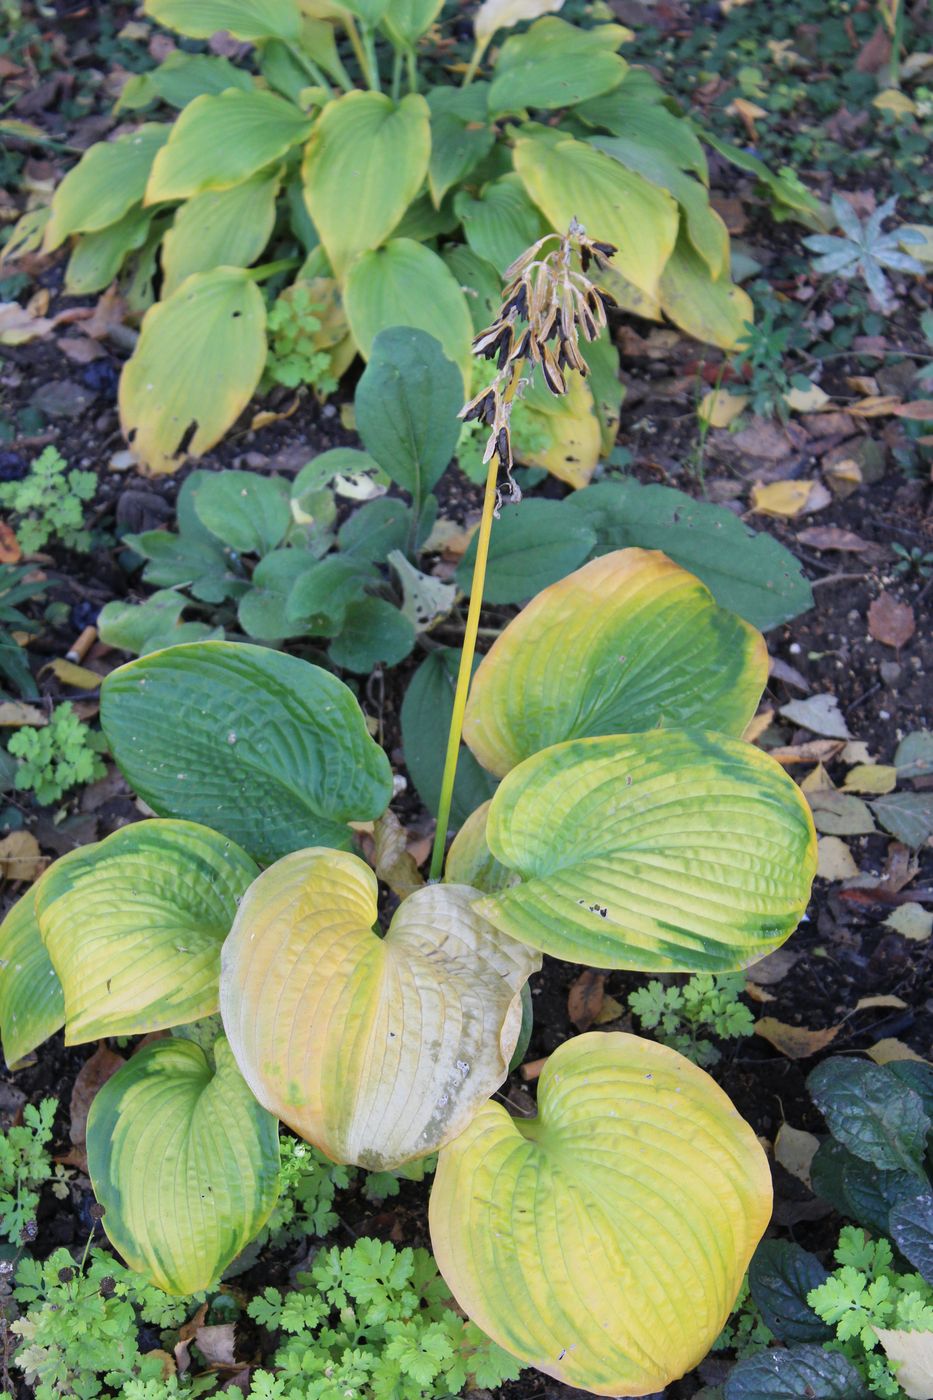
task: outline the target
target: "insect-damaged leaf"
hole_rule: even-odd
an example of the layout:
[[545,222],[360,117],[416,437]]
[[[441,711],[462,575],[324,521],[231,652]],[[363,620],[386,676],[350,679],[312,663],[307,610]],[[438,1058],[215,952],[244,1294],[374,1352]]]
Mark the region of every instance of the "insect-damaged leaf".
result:
[[771,1209],[771,1182],[766,1159],[751,1130],[711,1078],[672,1050],[631,1035],[596,1032],[568,1040],[548,1059],[538,1084],[538,1117],[514,1120],[500,1104],[487,1102],[460,1136],[441,1151],[430,1206],[431,1240],[439,1266],[458,1303],[483,1330],[520,1360],[585,1391],[615,1396],[654,1393],[702,1359],[726,1318]]
[[245,898],[222,955],[221,1008],[226,1033],[242,1071],[258,1099],[331,1158],[380,1171],[427,1154],[462,1130],[478,1107],[504,1081],[521,1026],[521,986],[540,964],[539,956],[495,931],[471,908],[478,892],[465,886],[443,884],[419,888],[401,903],[384,938],[373,931],[377,916],[377,882],[372,870],[354,855],[314,847],[283,858],[263,874]]

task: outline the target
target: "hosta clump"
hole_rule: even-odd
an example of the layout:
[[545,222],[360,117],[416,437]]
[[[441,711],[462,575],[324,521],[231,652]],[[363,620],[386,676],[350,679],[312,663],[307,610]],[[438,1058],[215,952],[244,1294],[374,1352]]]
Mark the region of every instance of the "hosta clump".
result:
[[815,865],[813,828],[804,799],[777,763],[739,739],[760,698],[768,664],[761,635],[718,605],[700,582],[659,553],[628,549],[603,555],[543,592],[507,627],[480,665],[467,711],[466,739],[495,791],[455,838],[444,880],[424,886],[414,878],[382,937],[376,931],[378,879],[356,852],[353,823],[373,822],[378,852],[393,776],[351,693],[330,674],[293,656],[216,639],[168,647],[113,671],[102,687],[101,723],[117,763],[156,816],[56,861],[11,912],[1,931],[0,1015],[7,1058],[17,1060],[64,1023],[68,1044],[177,1026],[221,1012],[224,1032],[209,1049],[176,1036],[150,1043],[108,1081],[88,1115],[88,1165],[110,1238],[132,1266],[172,1294],[210,1287],[271,1216],[279,1183],[278,1118],[338,1161],[388,1169],[440,1149],[430,1208],[432,1244],[447,1285],[472,1321],[516,1359],[589,1391],[636,1395],[658,1390],[700,1360],[723,1326],[771,1209],[768,1166],[755,1136],[711,1078],[671,1049],[629,1035],[588,1034],[560,1046],[541,1074],[537,1119],[515,1119],[491,1097],[505,1079],[521,1028],[523,988],[544,952],[577,962],[658,972],[734,972],[780,945],[803,914]]
[[[629,309],[658,320],[665,314],[691,334],[728,348],[752,314],[748,297],[731,282],[727,228],[710,206],[705,151],[691,121],[671,110],[658,83],[618,54],[629,32],[613,22],[581,28],[532,4],[530,29],[504,37],[488,76],[460,87],[418,81],[415,50],[439,15],[441,0],[357,0],[318,19],[296,0],[183,5],[176,0],[146,0],[145,14],[190,39],[204,40],[219,26],[253,47],[248,65],[177,49],[152,72],[129,83],[119,105],[146,112],[141,124],[89,149],[60,184],[48,210],[30,210],[8,242],[6,257],[70,246],[65,290],[78,296],[102,290],[117,277],[135,312],[145,311],[139,342],[120,379],[122,426],[148,471],[174,471],[186,449],[197,457],[221,437],[249,401],[267,366],[270,329],[262,282],[286,271],[295,281],[272,304],[270,379],[336,380],[356,353],[368,358],[379,330],[402,323],[434,333],[469,382],[471,333],[486,322],[482,303],[512,259],[544,232],[566,228],[573,215],[616,248],[605,288]],[[313,351],[284,344],[282,299],[295,296],[317,307]],[[516,22],[515,13],[487,4],[476,19],[479,46]],[[575,391],[574,416],[597,428],[597,397],[582,383]],[[395,53],[392,75],[378,73],[377,30]],[[771,176],[791,206],[806,213],[815,202]],[[399,96],[402,61],[408,66],[407,96]],[[751,160],[726,148],[727,159]]]

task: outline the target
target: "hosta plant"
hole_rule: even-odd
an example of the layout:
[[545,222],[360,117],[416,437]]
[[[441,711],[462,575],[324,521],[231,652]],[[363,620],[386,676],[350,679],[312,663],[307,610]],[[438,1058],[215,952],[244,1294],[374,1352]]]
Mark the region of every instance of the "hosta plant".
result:
[[[11,912],[1,931],[0,1017],[7,1059],[14,1062],[63,1024],[68,1044],[200,1023],[220,1009],[223,1035],[158,1039],[132,1057],[95,1098],[88,1120],[88,1163],[109,1237],[128,1261],[169,1293],[210,1287],[269,1218],[276,1199],[279,1119],[335,1160],[383,1170],[439,1151],[430,1207],[431,1240],[444,1280],[472,1322],[520,1361],[588,1391],[618,1396],[652,1394],[699,1361],[723,1327],[771,1208],[770,1172],[757,1138],[713,1079],[672,1049],[627,1034],[590,1033],[561,1045],[540,1076],[537,1118],[516,1120],[492,1097],[505,1079],[522,1030],[524,986],[544,953],[596,966],[667,972],[736,971],[780,945],[802,917],[815,867],[814,826],[798,789],[775,762],[740,739],[766,682],[767,652],[755,628],[721,608],[699,581],[656,551],[611,551],[544,590],[504,631],[479,666],[466,710],[465,741],[488,773],[493,797],[469,816],[443,864],[463,705],[455,706],[431,884],[410,872],[393,916],[380,919],[379,871],[401,889],[390,856],[392,772],[351,693],[329,673],[296,657],[217,639],[171,646],[118,668],[102,685],[101,722],[117,764],[155,815],[55,862]],[[479,550],[487,548],[496,493],[510,492],[509,403],[526,353],[561,385],[589,331],[590,290],[576,282],[551,350],[544,334],[572,266],[609,256],[577,232],[554,250],[534,249],[515,276],[542,281],[524,330],[507,311],[493,330],[499,372],[474,403],[493,432]],[[372,822],[375,872],[354,849],[358,824]],[[480,567],[463,656],[467,679],[482,590]]]
[[[120,407],[123,428],[147,471],[173,471],[186,451],[199,456],[228,430],[260,383],[273,341],[268,380],[334,382],[357,353],[367,359],[379,330],[401,323],[435,335],[469,381],[471,335],[486,322],[503,271],[526,245],[575,218],[616,249],[601,281],[619,304],[650,318],[668,317],[693,336],[730,348],[753,313],[748,296],[731,282],[727,228],[709,204],[707,163],[700,135],[645,70],[630,68],[618,51],[629,32],[613,22],[582,28],[554,14],[547,0],[518,7],[484,4],[476,23],[480,48],[521,19],[534,21],[524,32],[505,34],[490,67],[454,86],[435,59],[419,75],[417,53],[440,10],[440,0],[352,0],[347,5],[281,0],[145,0],[146,15],[189,39],[203,40],[220,28],[251,45],[251,59],[241,67],[209,54],[175,51],[151,73],[131,81],[120,102],[122,111],[145,109],[143,122],[91,147],[60,184],[47,211],[30,211],[8,242],[5,256],[70,247],[64,287],[75,296],[98,292],[118,277],[133,309],[146,310],[138,343],[121,376]],[[598,405],[591,387],[577,380],[570,402],[536,425],[540,456],[575,423],[589,443]],[[280,344],[295,298],[308,316],[298,364],[293,337]]]

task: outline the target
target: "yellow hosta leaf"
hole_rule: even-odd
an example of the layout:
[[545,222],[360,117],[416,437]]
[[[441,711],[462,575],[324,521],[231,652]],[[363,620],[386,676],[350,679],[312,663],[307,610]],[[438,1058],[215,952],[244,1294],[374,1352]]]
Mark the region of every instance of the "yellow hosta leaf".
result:
[[578,489],[587,485],[602,455],[601,431],[590,386],[581,375],[571,374],[568,378],[568,391],[564,396],[552,398],[545,408],[530,398],[523,405],[525,422],[532,421],[534,446],[523,446],[521,433],[516,431],[514,445],[517,458],[524,464],[544,468],[557,478]]
[[256,1102],[239,1073],[227,1043],[222,1036],[214,1043],[211,1061],[197,1043],[171,1036],[141,1049],[107,1081],[91,1103],[87,1128],[88,1169],[97,1199],[104,1208],[104,1231],[131,1268],[171,1295],[185,1295],[215,1287],[222,1274],[268,1219],[279,1193],[278,1123]]
[[429,107],[423,96],[410,94],[397,103],[381,93],[353,91],[328,104],[319,118],[307,146],[302,169],[306,204],[338,280],[342,280],[356,256],[378,247],[388,238],[426,179],[431,144]]
[[582,739],[556,744],[521,763],[507,775],[491,801],[485,835],[492,856],[522,877],[522,882],[477,901],[475,910],[510,936],[567,961],[644,971],[725,971],[745,968],[780,945],[795,928],[805,910],[816,865],[816,843],[811,814],[797,787],[767,755],[739,741],[700,731],[653,729],[648,732]]
[[767,651],[760,633],[736,615],[718,607],[706,586],[661,553],[633,548],[603,555],[539,593],[502,633],[476,670],[466,713],[463,737],[482,765],[499,777],[539,750],[567,739],[681,726],[709,727],[737,737],[754,713],[767,678]]
[[802,513],[808,505],[815,482],[811,480],[787,480],[763,484],[756,484],[751,490],[751,508],[758,513],[784,518],[792,518]]
[[485,833],[490,803],[488,799],[472,812],[460,828],[448,851],[445,869],[445,877],[449,882],[466,884],[485,893],[493,893],[518,882],[520,877],[495,860],[488,847]]
[[371,869],[352,854],[316,847],[284,857],[266,871],[248,892],[224,949],[220,1004],[225,1030],[241,1070],[259,1101],[334,1160],[381,1170],[424,1155],[463,1130],[477,1109],[504,1080],[521,1026],[521,988],[541,959],[497,932],[472,909],[478,891],[462,885],[433,885],[417,890],[401,903],[384,938],[373,931],[377,916],[377,882]]
[[182,444],[190,436],[187,451],[197,457],[219,440],[247,405],[259,381],[266,358],[265,309],[262,293],[244,270],[220,266],[211,271],[193,274],[165,301],[150,307],[143,320],[139,341],[122,374],[118,393],[122,426],[143,466],[154,474],[175,471],[183,459]]
[[219,31],[227,31],[238,39],[250,42],[275,37],[285,40],[297,40],[299,36],[299,10],[294,0],[144,0],[144,12],[159,23],[177,32],[194,38],[207,39]]
[[751,1129],[711,1077],[668,1048],[617,1031],[583,1034],[563,1044],[547,1061],[538,1084],[538,1117],[514,1120],[500,1104],[488,1103],[440,1156],[430,1204],[431,1241],[439,1267],[461,1308],[492,1338],[524,1363],[590,1393],[634,1397],[663,1390],[705,1356],[733,1304],[749,1260],[771,1214],[771,1180],[766,1158]]
[[611,157],[584,142],[569,138],[553,139],[554,133],[522,137],[515,143],[513,162],[531,199],[538,205],[555,231],[564,232],[576,217],[592,238],[612,243],[617,249],[611,266],[649,298],[657,297],[662,273],[675,246],[679,217],[678,206],[670,195],[622,166]]
[[738,417],[750,401],[747,395],[734,394],[722,389],[707,391],[697,408],[697,416],[711,427],[718,428],[726,427]]
[[252,860],[226,837],[197,823],[172,820],[150,820],[121,828],[100,843],[76,850],[58,860],[45,874],[36,890],[36,912],[43,941],[64,989],[67,1044],[80,1044],[102,1036],[143,1033],[189,1022],[217,1011],[220,947],[233,922],[238,902],[259,870]]
[[714,280],[708,264],[694,248],[685,231],[681,230],[674,251],[665,264],[659,285],[659,299],[662,310],[680,328],[696,338],[726,349],[732,349],[754,319],[754,309],[750,298],[743,288],[733,284],[727,274]]

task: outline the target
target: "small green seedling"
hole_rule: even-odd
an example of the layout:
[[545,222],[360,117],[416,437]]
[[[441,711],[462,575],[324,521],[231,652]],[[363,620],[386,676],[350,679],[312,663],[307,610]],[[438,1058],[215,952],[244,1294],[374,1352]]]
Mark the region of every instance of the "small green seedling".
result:
[[57,1100],[45,1097],[38,1106],[27,1104],[23,1111],[23,1123],[12,1127],[0,1135],[0,1236],[16,1244],[24,1242],[26,1229],[34,1220],[39,1200],[39,1189],[52,1175],[52,1166],[46,1145],[51,1141]]
[[21,761],[15,777],[15,788],[34,792],[36,800],[42,806],[52,805],[74,786],[95,781],[107,771],[99,755],[106,747],[103,737],[78,718],[72,705],[66,702],[56,707],[48,724],[42,728],[23,726],[8,740],[8,751]]
[[48,446],[32,464],[28,475],[19,481],[0,483],[0,505],[17,517],[16,534],[24,553],[30,554],[43,549],[52,540],[78,552],[87,552],[91,545],[91,532],[84,527],[85,504],[95,496],[98,478],[94,472],[68,468],[67,462],[54,447]]
[[686,983],[666,987],[655,980],[629,994],[628,1004],[640,1021],[642,1029],[655,1032],[655,1038],[703,1067],[718,1063],[722,1054],[707,1037],[712,1034],[721,1039],[733,1039],[752,1035],[754,1023],[750,1009],[739,1000],[745,985],[745,974],[737,973],[718,976],[703,973],[688,977]]

